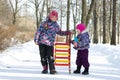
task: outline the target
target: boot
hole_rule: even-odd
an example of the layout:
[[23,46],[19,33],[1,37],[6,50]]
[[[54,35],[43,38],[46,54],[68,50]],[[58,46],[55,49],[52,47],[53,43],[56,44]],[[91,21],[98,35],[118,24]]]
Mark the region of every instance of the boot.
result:
[[83,72],[81,73],[84,75],[88,75],[89,73],[89,68],[85,68]]
[[48,72],[48,67],[47,66],[43,66],[43,71],[42,72],[43,74],[47,74]]
[[48,70],[43,70],[42,72],[43,74],[47,74],[48,72]]
[[50,70],[50,74],[57,74],[57,71],[53,69],[54,70]]
[[80,72],[81,66],[77,66],[77,68],[74,72],[73,70],[73,73],[77,74],[81,72],[81,70]]

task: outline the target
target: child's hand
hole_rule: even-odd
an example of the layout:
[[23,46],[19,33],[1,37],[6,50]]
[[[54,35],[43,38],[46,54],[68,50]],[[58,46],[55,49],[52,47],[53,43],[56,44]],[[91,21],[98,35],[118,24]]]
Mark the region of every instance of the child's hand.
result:
[[38,45],[38,41],[36,41],[35,44]]
[[77,42],[74,42],[74,47],[77,47]]
[[77,42],[73,41],[75,42],[73,43],[74,47],[72,48],[77,49]]
[[38,45],[38,42],[35,42],[36,45]]
[[48,24],[46,22],[44,25],[45,30],[46,29],[48,28]]

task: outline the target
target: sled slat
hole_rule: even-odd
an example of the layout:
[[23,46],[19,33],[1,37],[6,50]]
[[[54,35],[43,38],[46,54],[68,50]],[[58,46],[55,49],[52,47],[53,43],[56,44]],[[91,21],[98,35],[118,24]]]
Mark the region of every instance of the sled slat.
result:
[[[55,44],[54,48],[54,52],[55,64],[54,62],[55,66],[68,66],[69,70],[69,75],[71,72],[71,68],[70,64],[71,66],[70,61],[71,61],[70,58],[71,53],[70,52],[71,46],[69,42],[71,42],[69,40],[71,39],[71,35],[67,35],[66,38],[66,43],[64,42],[65,43],[60,42],[60,43],[56,41]],[[59,40],[58,38],[57,40]]]

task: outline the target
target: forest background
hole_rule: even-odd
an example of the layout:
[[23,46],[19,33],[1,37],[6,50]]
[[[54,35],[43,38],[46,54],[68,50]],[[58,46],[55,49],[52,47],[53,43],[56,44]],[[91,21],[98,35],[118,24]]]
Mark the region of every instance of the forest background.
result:
[[76,24],[80,23],[84,23],[87,27],[88,30],[90,34],[91,42],[95,44],[100,43],[104,44],[119,45],[120,43],[120,0],[0,0],[0,50],[3,50],[10,46],[21,43],[24,43],[34,39],[34,35],[37,28],[38,28],[42,21],[44,21],[48,15],[51,10],[57,10],[59,14],[59,18],[58,22],[62,30],[71,30],[74,32],[73,39],[76,35],[75,28]]

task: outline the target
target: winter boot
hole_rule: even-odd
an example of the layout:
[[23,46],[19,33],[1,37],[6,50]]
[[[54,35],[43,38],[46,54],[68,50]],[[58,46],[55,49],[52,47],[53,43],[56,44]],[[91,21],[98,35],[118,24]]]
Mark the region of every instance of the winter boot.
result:
[[81,73],[84,75],[88,75],[89,73],[89,68],[85,68],[83,72]]
[[43,66],[43,71],[42,72],[43,74],[47,74],[48,72],[48,67],[47,66]]
[[77,66],[77,68],[74,72],[73,70],[73,73],[78,74],[80,73],[81,66]]
[[53,69],[54,70],[50,70],[50,74],[57,74],[57,71]]

